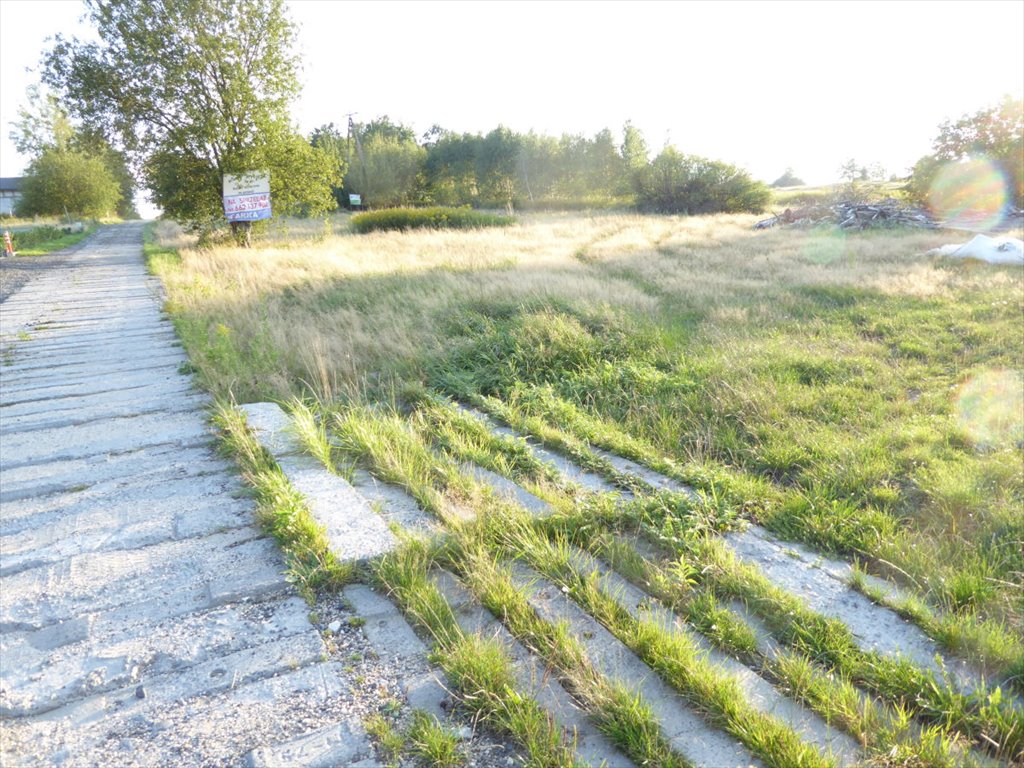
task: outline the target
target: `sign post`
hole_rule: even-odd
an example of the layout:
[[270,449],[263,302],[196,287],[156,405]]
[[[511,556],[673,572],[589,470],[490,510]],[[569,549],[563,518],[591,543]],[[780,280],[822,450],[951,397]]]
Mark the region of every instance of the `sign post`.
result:
[[249,227],[253,221],[270,219],[272,215],[270,193],[270,174],[264,170],[239,174],[225,174],[223,180],[223,202],[226,219],[231,223],[232,230],[238,240],[248,246],[249,242]]

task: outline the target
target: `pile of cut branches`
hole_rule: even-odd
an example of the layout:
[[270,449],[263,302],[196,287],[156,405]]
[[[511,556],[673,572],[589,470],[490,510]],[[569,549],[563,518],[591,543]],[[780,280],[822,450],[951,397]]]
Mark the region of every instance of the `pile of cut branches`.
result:
[[794,210],[787,208],[783,213],[774,215],[755,224],[754,229],[766,229],[779,225],[800,227],[835,226],[841,229],[862,229],[888,227],[908,227],[933,228],[937,226],[927,211],[901,204],[897,200],[890,198],[879,202],[867,203],[844,201],[829,205],[816,204]]

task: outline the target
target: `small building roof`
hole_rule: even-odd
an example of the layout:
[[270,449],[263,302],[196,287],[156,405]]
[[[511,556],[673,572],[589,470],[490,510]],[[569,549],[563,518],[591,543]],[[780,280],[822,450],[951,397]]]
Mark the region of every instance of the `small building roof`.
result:
[[20,191],[24,177],[0,177],[0,191]]

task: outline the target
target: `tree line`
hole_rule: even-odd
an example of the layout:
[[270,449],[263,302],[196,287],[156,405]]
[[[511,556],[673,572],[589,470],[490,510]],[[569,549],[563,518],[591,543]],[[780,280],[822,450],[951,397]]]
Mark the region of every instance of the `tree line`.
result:
[[361,125],[350,122],[344,133],[332,123],[316,129],[311,136],[312,146],[328,149],[334,156],[343,182],[332,190],[339,205],[348,208],[350,193],[359,195],[362,206],[387,207],[403,205],[471,205],[476,207],[518,209],[632,206],[645,210],[678,213],[761,211],[771,198],[767,188],[744,171],[725,163],[684,154],[669,146],[652,159],[641,131],[627,121],[618,137],[608,128],[591,136],[567,134],[557,137],[530,132],[520,134],[500,125],[487,133],[460,133],[435,126],[418,138],[412,128],[382,116]]

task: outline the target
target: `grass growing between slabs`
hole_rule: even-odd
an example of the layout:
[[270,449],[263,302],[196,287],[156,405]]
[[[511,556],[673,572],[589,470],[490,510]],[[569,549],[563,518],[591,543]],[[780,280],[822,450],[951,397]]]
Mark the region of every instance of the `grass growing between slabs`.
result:
[[354,577],[353,566],[339,562],[331,551],[325,532],[312,516],[302,495],[293,488],[283,472],[249,432],[243,411],[222,403],[216,410],[214,423],[221,431],[221,444],[224,450],[235,458],[248,482],[255,490],[257,505],[257,519],[263,529],[279,543],[285,555],[288,578],[309,601],[318,590],[338,589]]
[[[934,260],[925,251],[962,235],[927,231],[837,234],[824,231],[750,231],[751,218],[527,214],[513,228],[355,234],[322,232],[288,243],[278,239],[253,249],[197,249],[167,223],[158,225],[147,248],[150,266],[168,287],[168,305],[201,384],[219,396],[246,400],[305,398],[352,405],[327,426],[346,435],[388,480],[404,474],[417,501],[453,528],[479,500],[472,483],[409,446],[379,456],[374,435],[358,435],[382,403],[395,429],[426,436],[431,448],[510,477],[562,510],[583,498],[515,447],[493,441],[427,400],[440,395],[470,402],[644,498],[653,490],[614,470],[592,445],[633,460],[697,489],[707,510],[700,534],[753,518],[778,535],[858,563],[863,572],[896,580],[907,596],[892,605],[947,649],[971,659],[993,678],[1024,688],[1024,275],[1016,268]],[[912,690],[924,680],[897,676],[904,691],[871,682],[869,664],[844,668],[825,646],[805,646],[782,668],[796,689],[803,659],[827,664],[839,678],[873,689],[884,707],[936,707],[944,689],[919,701]],[[930,719],[974,741],[1012,737],[985,702],[954,702]],[[734,581],[714,574],[699,586],[708,595],[753,598],[761,587],[754,575],[708,559]],[[870,595],[869,582],[855,579],[855,586]]]
[[[483,604],[503,619],[513,633],[543,656],[590,708],[591,714],[633,759],[651,759],[667,747],[649,739],[650,720],[630,721],[621,708],[606,713],[607,696],[586,693],[593,673],[580,654],[578,639],[538,619],[501,561],[520,556],[561,586],[682,693],[691,697],[695,707],[773,765],[812,765],[816,759],[786,726],[748,707],[731,682],[707,669],[683,640],[651,623],[636,620],[584,576],[575,571],[561,538],[573,531],[575,540],[619,565],[597,542],[612,522],[645,520],[660,542],[668,520],[657,520],[650,509],[677,516],[679,531],[698,531],[686,537],[698,549],[715,543],[702,544],[707,523],[689,525],[708,514],[698,509],[679,517],[679,499],[671,495],[636,503],[636,512],[624,511],[605,497],[570,517],[532,524],[490,497],[455,469],[462,456],[429,446],[430,426],[438,416],[403,418],[394,413],[362,408],[341,410],[334,418],[336,434],[347,455],[361,461],[375,473],[405,488],[442,519],[465,519],[453,510],[472,509],[479,517],[476,523],[456,523],[450,541],[437,553],[438,561],[462,576]],[[948,691],[941,682],[908,664],[898,663],[858,650],[843,627],[803,609],[798,601],[786,596],[766,617],[781,617],[789,629],[779,634],[794,647],[768,659],[757,654],[748,630],[741,626],[716,638],[721,646],[755,666],[768,664],[769,679],[851,734],[883,763],[946,766],[973,764],[963,751],[973,740],[985,749],[998,744],[997,755],[1015,755],[1020,745],[1020,718],[999,703],[998,694],[982,693],[972,699]],[[641,557],[646,564],[644,587],[673,607],[681,605],[676,598],[692,589],[688,574],[700,574],[703,561],[683,562],[651,581],[658,568]],[[707,595],[683,614],[696,626],[729,620]],[[860,696],[852,686],[853,679],[877,692],[878,702]],[[779,599],[761,580],[750,599]],[[922,730],[909,730],[912,715],[929,724]],[[810,659],[824,659],[824,669]],[[629,698],[623,690],[613,700]]]

